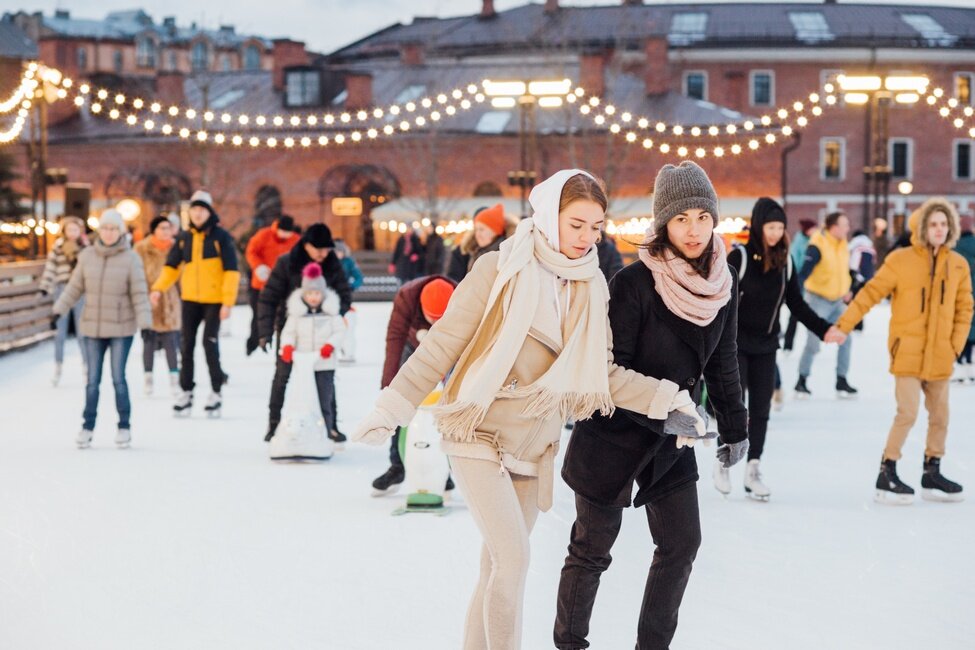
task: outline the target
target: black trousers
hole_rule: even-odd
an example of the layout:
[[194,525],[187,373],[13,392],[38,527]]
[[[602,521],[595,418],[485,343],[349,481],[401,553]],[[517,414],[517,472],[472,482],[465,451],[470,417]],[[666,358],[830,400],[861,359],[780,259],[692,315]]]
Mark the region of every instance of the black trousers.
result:
[[[677,628],[679,609],[701,541],[700,521],[696,483],[692,482],[644,506],[651,535],[656,547],[649,570],[637,630],[637,650],[667,650]],[[601,575],[609,566],[612,560],[610,552],[620,530],[623,509],[597,506],[576,495],[577,516],[572,528],[570,544],[559,584],[557,614],[554,631],[555,646],[561,650],[588,649],[589,624]]]
[[777,368],[776,361],[776,352],[756,354],[738,352],[739,368],[743,394],[747,394],[748,418],[749,460],[760,459],[764,449],[772,398],[776,383]]
[[180,344],[180,335],[178,331],[159,332],[154,330],[142,330],[144,371],[148,373],[153,372],[155,351],[161,347],[165,352],[169,371],[174,372],[178,370],[178,351]]
[[248,352],[255,350],[258,346],[259,335],[258,334],[258,302],[260,291],[251,286],[249,288],[249,304],[252,310],[252,319],[250,329],[250,333],[246,343]]
[[959,363],[972,364],[973,345],[975,342],[971,341],[966,341],[965,345],[961,354],[959,357]]
[[219,393],[226,380],[226,376],[221,368],[218,342],[221,305],[186,301],[182,302],[182,327],[180,385],[184,391],[192,391],[195,385],[194,380],[195,365],[194,354],[198,328],[203,323],[203,347],[208,367],[212,390]]
[[329,435],[331,431],[335,429],[335,414],[333,408],[334,404],[335,386],[334,382],[335,370],[322,370],[315,372],[315,378],[320,407]]

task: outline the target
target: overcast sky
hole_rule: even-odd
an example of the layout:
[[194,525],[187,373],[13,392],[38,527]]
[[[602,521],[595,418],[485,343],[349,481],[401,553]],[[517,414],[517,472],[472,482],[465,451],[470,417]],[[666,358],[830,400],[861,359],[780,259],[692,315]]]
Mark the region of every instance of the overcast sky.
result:
[[[269,37],[285,36],[306,42],[309,48],[321,52],[329,52],[396,22],[409,23],[414,16],[448,16],[473,14],[480,10],[482,0],[273,0],[269,1],[207,0],[203,9],[199,0],[23,0],[0,0],[1,11],[42,11],[48,15],[56,8],[71,10],[72,17],[101,19],[109,11],[142,7],[159,23],[163,15],[175,15],[180,26],[195,21],[203,26],[215,28],[220,24],[233,24],[239,33],[251,33]],[[975,0],[916,0],[900,3],[916,6],[971,6]],[[562,0],[563,6],[619,4],[621,0]],[[495,0],[495,8],[499,10],[526,4],[528,0]],[[867,3],[891,4],[877,0],[862,0]],[[670,4],[665,0],[655,4]]]

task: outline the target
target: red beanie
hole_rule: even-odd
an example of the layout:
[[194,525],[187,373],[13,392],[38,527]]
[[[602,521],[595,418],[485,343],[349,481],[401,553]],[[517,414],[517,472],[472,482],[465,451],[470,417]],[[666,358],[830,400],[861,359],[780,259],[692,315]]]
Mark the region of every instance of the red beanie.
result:
[[454,290],[454,286],[445,280],[438,278],[426,284],[421,291],[420,298],[421,306],[425,314],[433,318],[438,319],[445,313],[449,300]]
[[502,236],[505,232],[505,218],[503,205],[499,203],[492,207],[478,213],[474,218],[474,223],[481,223],[491,229],[498,236]]

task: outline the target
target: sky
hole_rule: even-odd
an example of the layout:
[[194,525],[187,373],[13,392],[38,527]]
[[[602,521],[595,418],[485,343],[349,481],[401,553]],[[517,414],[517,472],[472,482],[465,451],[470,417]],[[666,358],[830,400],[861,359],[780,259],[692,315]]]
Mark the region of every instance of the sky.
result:
[[[230,0],[207,0],[206,4],[195,0],[0,0],[0,12],[22,10],[50,14],[56,9],[68,9],[73,17],[97,19],[114,10],[123,10],[142,7],[159,23],[164,15],[175,15],[180,26],[195,21],[204,27],[215,28],[221,24],[233,24],[239,33],[251,33],[268,37],[286,37],[304,41],[311,50],[327,53],[396,22],[408,23],[417,15],[442,17],[478,13],[482,0],[276,0],[269,2]],[[902,3],[916,6],[971,6],[973,0],[916,0]],[[563,6],[578,5],[586,6],[619,4],[621,0],[562,0]],[[528,0],[495,0],[496,11],[526,4]],[[865,3],[891,3],[884,0],[861,0]],[[677,4],[665,0],[657,4]]]

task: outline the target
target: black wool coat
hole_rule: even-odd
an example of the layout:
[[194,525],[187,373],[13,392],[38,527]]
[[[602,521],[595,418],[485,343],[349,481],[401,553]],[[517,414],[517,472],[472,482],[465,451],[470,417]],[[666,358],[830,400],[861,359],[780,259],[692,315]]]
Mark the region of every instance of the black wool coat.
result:
[[[747,439],[747,413],[742,400],[736,345],[738,304],[737,276],[734,280],[731,298],[709,325],[700,328],[669,311],[656,291],[652,274],[641,261],[624,267],[610,282],[609,316],[613,337],[613,354],[617,364],[655,378],[667,379],[688,390],[696,402],[700,399],[702,374],[717,417],[718,430],[722,443],[732,443]],[[606,507],[624,507],[629,506],[634,482],[640,487],[632,504],[639,506],[662,497],[699,479],[693,448],[676,449],[676,437],[663,434],[663,420],[651,420],[643,414],[617,408],[612,418],[596,414],[590,419],[576,423],[567,448],[562,475],[569,486],[587,501]]]

